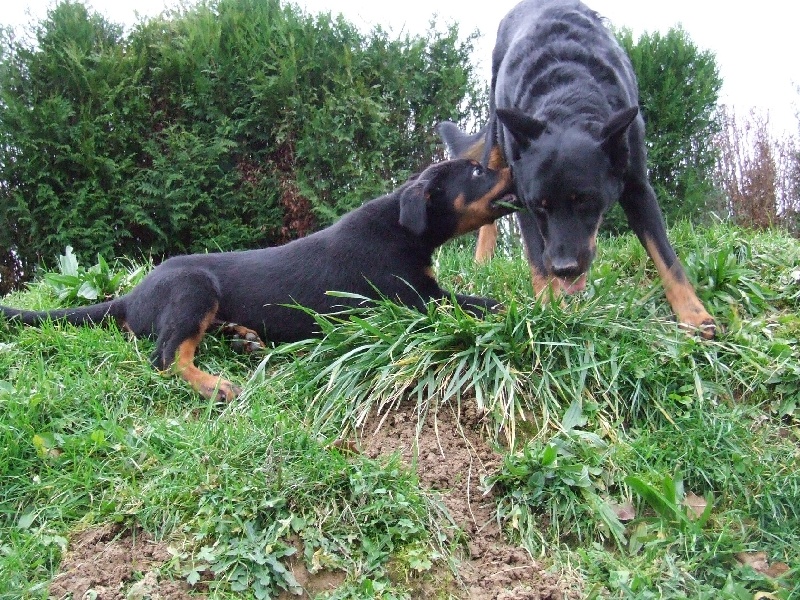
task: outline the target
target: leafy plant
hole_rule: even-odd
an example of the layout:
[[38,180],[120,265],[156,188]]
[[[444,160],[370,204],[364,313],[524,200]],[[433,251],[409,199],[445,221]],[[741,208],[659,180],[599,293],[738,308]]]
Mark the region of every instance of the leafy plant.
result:
[[523,543],[533,553],[548,545],[549,540],[565,540],[573,537],[582,542],[592,539],[602,540],[611,539],[621,547],[626,541],[623,525],[616,514],[608,496],[610,488],[618,488],[610,456],[608,444],[595,434],[578,428],[587,422],[582,414],[580,401],[576,400],[565,413],[561,423],[562,431],[545,442],[529,442],[520,453],[507,454],[499,472],[489,478],[487,483],[499,492],[498,515],[505,524],[520,535]]
[[70,306],[86,303],[92,303],[107,299],[133,287],[144,277],[148,269],[143,265],[130,268],[126,270],[113,270],[101,255],[97,256],[98,263],[86,269],[80,266],[71,246],[67,246],[64,254],[59,256],[59,273],[43,273],[43,279],[61,303]]
[[775,297],[761,282],[758,274],[752,268],[754,256],[750,245],[740,236],[732,236],[727,239],[719,240],[719,245],[715,248],[692,253],[685,260],[687,269],[700,288],[702,299],[712,312],[724,314],[733,308],[742,310],[747,314],[752,315],[762,312]]
[[710,518],[714,505],[713,493],[709,494],[702,503],[702,511],[684,504],[685,496],[681,479],[668,476],[664,476],[659,486],[653,485],[636,476],[629,476],[625,478],[625,483],[647,503],[665,526],[677,528],[682,533],[688,532],[696,535],[701,533],[704,526]]
[[291,516],[281,520],[233,522],[230,530],[219,526],[215,532],[217,539],[213,545],[201,547],[191,568],[187,573],[187,581],[193,585],[199,581],[202,572],[208,569],[218,578],[226,582],[232,592],[252,591],[257,599],[271,599],[282,590],[298,595],[302,593],[302,588],[282,560],[296,553],[296,549],[281,539],[291,532]]

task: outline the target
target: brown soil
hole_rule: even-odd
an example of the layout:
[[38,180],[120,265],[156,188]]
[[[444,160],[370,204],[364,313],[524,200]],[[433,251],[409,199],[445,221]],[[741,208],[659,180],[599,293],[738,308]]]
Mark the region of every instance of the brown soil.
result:
[[[574,577],[546,570],[525,551],[505,542],[494,517],[494,502],[490,492],[485,494],[481,480],[499,466],[500,458],[482,436],[480,420],[474,408],[467,408],[459,417],[448,407],[440,409],[435,417],[429,416],[418,435],[415,408],[400,406],[383,418],[371,417],[362,428],[361,451],[374,458],[399,451],[405,464],[416,467],[422,485],[439,493],[451,517],[469,538],[458,566],[458,582],[452,581],[449,591],[452,597],[474,600],[570,600],[582,597],[580,582]],[[159,569],[171,559],[165,543],[156,543],[145,533],[110,525],[77,533],[72,537],[58,575],[51,584],[50,598],[96,598],[100,600],[182,600],[199,597],[196,593],[190,596],[188,584],[161,577]],[[298,581],[312,598],[318,592],[334,589],[343,581],[343,574],[326,572],[310,574],[299,559],[288,563]],[[409,583],[417,588],[416,597],[440,597],[442,582],[450,579],[445,566],[438,573]],[[284,594],[281,598],[298,598]]]
[[[575,578],[547,571],[524,550],[506,543],[494,516],[494,503],[491,491],[487,493],[481,480],[498,468],[501,459],[484,437],[479,416],[473,404],[469,403],[458,416],[451,407],[440,408],[435,416],[429,415],[417,436],[417,415],[414,406],[396,408],[383,418],[373,417],[364,425],[361,443],[364,452],[373,457],[400,451],[403,461],[409,465],[415,465],[422,485],[438,492],[454,522],[469,536],[469,542],[458,567],[461,584],[452,590],[454,596],[472,600],[568,600],[582,598],[580,582]],[[433,590],[426,590],[424,596],[435,597]]]
[[85,530],[72,536],[67,553],[62,561],[60,572],[52,582],[49,593],[51,598],[70,598],[75,600],[89,598],[100,600],[183,600],[190,598],[188,584],[160,577],[159,568],[171,559],[166,544],[154,542],[146,533],[128,530],[124,531],[119,526],[107,525],[102,527]]

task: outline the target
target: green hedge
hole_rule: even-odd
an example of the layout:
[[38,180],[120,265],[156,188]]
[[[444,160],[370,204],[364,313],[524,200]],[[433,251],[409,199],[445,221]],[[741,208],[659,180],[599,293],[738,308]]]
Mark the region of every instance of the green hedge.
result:
[[248,248],[284,242],[326,224],[368,198],[378,195],[441,155],[442,150],[432,126],[441,119],[453,119],[465,124],[481,121],[486,93],[468,63],[474,37],[460,38],[455,25],[445,31],[431,30],[422,36],[394,36],[378,28],[365,34],[339,16],[304,14],[298,7],[273,0],[212,0],[141,22],[128,33],[80,3],[67,1],[53,7],[28,40],[3,31],[0,52],[0,292],[31,278],[36,266],[57,256],[69,243],[87,261],[96,256],[152,256],[157,260],[177,253]]

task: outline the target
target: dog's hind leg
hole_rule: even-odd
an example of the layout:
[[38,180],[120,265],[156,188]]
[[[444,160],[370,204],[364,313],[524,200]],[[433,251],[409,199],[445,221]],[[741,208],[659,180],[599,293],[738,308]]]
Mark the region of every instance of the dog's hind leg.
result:
[[192,388],[205,397],[222,401],[231,401],[241,393],[241,389],[224,378],[206,373],[195,366],[194,360],[197,349],[206,332],[215,320],[219,302],[213,281],[201,274],[184,274],[179,286],[173,284],[158,313],[156,349],[152,357],[153,365],[163,371],[171,369],[190,384]]
[[[496,247],[498,236],[498,231],[497,224],[494,222],[483,226],[479,228],[475,256],[475,261],[479,263],[487,263],[492,257]],[[499,146],[495,146],[489,151],[487,160],[489,168],[497,170],[507,166],[502,156]],[[480,145],[482,150],[483,144]]]
[[207,329],[213,321],[216,310],[216,306],[214,311],[207,314],[200,323],[199,333],[182,341],[178,346],[175,357],[175,367],[179,375],[193,387],[198,392],[205,397],[229,402],[236,398],[241,392],[241,388],[221,377],[212,375],[201,370],[195,366],[194,359],[197,348]]

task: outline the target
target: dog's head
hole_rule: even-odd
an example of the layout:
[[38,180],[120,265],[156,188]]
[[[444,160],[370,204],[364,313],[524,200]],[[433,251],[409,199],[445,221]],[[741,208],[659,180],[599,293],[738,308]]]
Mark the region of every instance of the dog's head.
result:
[[406,183],[399,191],[400,214],[399,219],[400,224],[418,236],[427,238],[435,246],[456,236],[476,229],[514,211],[516,200],[510,169],[492,170],[484,167],[476,161],[468,159],[456,159],[435,164],[429,167],[414,179]]
[[564,128],[535,119],[515,109],[497,109],[497,117],[511,137],[505,142],[505,153],[514,175],[518,195],[524,208],[533,214],[544,242],[543,261],[548,274],[556,277],[565,293],[578,292],[585,286],[586,274],[595,254],[597,232],[604,214],[621,195],[630,159],[628,130],[638,113],[638,107],[619,111],[611,116],[598,135],[577,127]]

